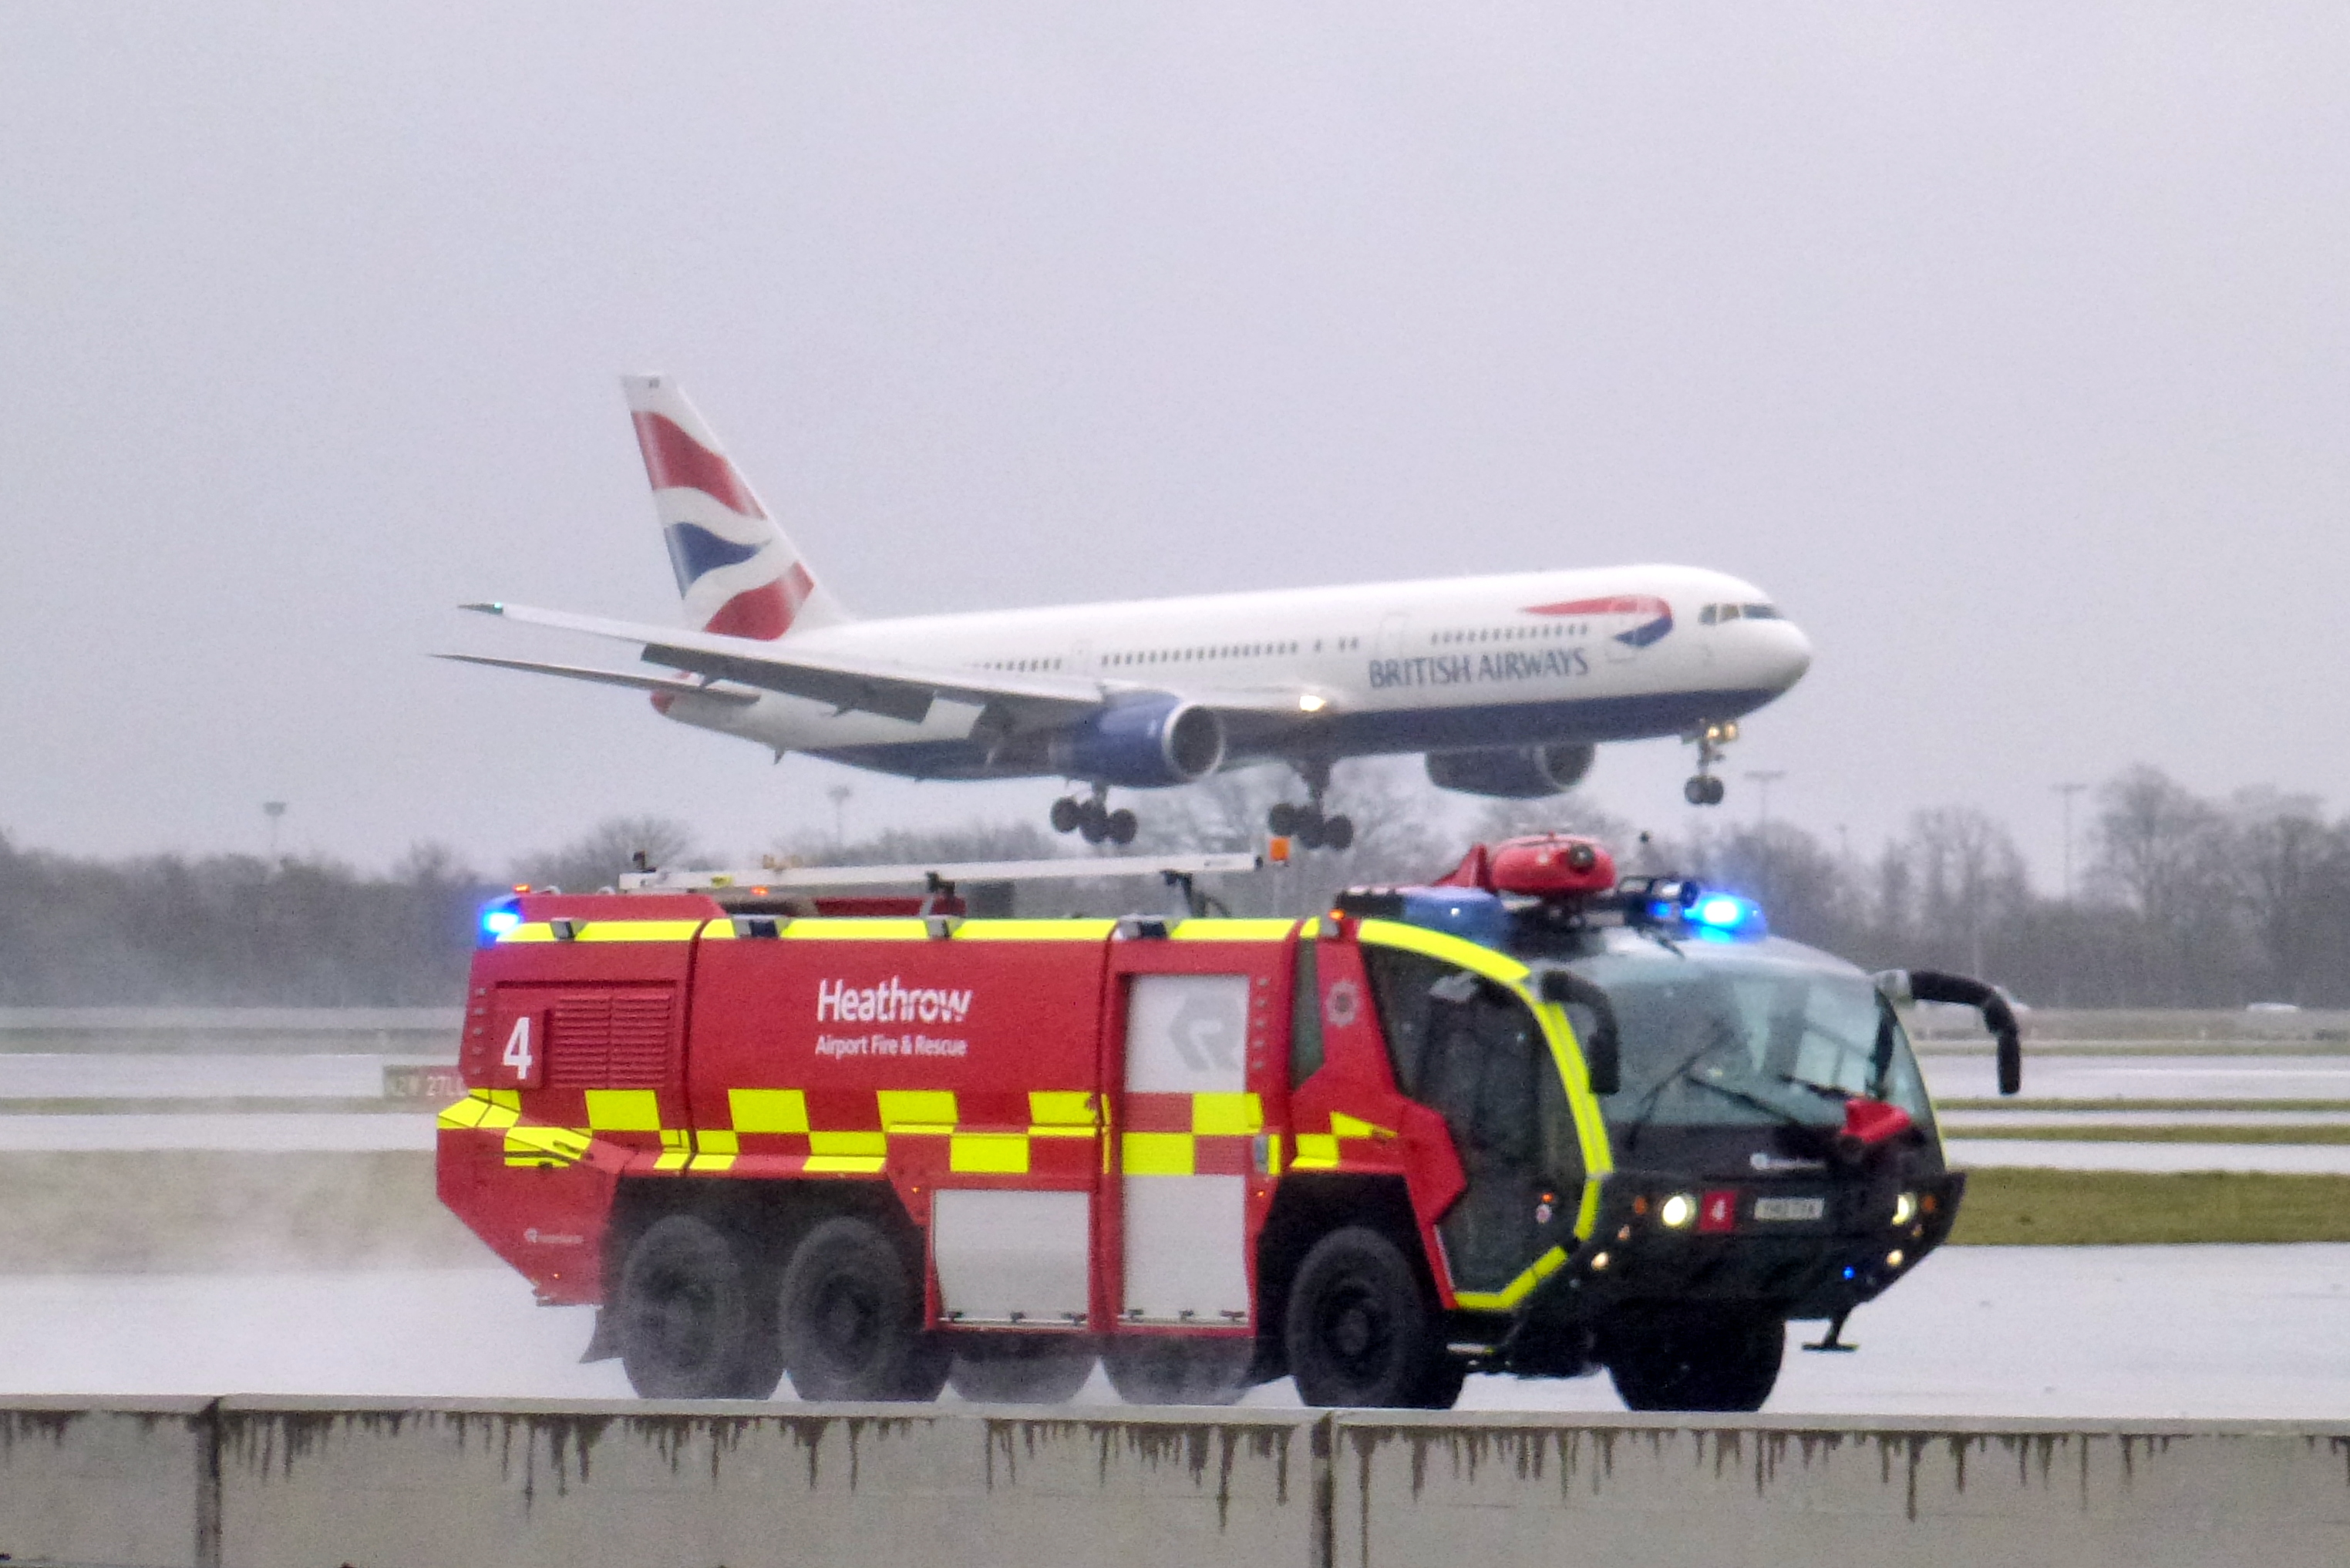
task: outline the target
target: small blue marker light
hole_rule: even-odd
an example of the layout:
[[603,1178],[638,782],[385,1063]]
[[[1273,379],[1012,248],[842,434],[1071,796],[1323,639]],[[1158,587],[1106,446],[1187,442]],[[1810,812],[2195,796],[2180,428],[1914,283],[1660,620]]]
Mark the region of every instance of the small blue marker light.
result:
[[1856,1275],[1856,1268],[1847,1265],[1843,1271],[1843,1277],[1846,1280],[1852,1280]]

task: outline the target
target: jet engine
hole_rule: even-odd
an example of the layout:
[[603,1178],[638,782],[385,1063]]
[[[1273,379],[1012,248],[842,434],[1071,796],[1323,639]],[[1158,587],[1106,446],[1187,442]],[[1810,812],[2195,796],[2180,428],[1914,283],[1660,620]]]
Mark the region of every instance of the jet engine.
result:
[[1128,701],[1105,709],[1053,742],[1054,766],[1066,776],[1105,784],[1139,789],[1188,784],[1213,773],[1221,764],[1226,749],[1222,723],[1214,711],[1171,696]]
[[1430,781],[1443,789],[1481,795],[1516,799],[1538,798],[1562,793],[1583,780],[1592,764],[1596,750],[1593,744],[1556,744],[1427,753],[1425,765]]

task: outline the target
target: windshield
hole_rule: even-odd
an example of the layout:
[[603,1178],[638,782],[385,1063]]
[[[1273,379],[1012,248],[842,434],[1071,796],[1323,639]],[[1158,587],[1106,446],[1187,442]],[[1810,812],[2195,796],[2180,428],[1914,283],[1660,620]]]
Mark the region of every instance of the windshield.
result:
[[1605,1101],[1611,1123],[1668,1126],[1738,1125],[1797,1122],[1830,1129],[1842,1124],[1846,1098],[1862,1095],[1896,1104],[1921,1126],[1930,1126],[1930,1108],[1909,1044],[1894,1011],[1866,976],[1750,950],[1732,952],[1691,943],[1677,950],[1645,943],[1643,950],[1617,950],[1576,960],[1570,967],[1607,992],[1617,1014],[1622,1054],[1621,1089]]

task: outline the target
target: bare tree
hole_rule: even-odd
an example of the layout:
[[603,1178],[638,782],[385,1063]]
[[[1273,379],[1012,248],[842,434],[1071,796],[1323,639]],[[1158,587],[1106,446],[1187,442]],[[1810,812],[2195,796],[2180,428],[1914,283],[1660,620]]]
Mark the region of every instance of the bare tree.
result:
[[2028,902],[2028,882],[2022,856],[2004,826],[1971,807],[1943,806],[1914,813],[1904,846],[1916,870],[1920,919],[1927,942],[1963,955],[1970,973],[1985,972],[1987,935]]
[[524,857],[514,865],[513,880],[538,887],[555,887],[578,893],[616,885],[619,875],[635,867],[639,854],[649,867],[659,867],[686,862],[696,854],[691,828],[674,819],[651,815],[607,818],[581,836],[556,849]]

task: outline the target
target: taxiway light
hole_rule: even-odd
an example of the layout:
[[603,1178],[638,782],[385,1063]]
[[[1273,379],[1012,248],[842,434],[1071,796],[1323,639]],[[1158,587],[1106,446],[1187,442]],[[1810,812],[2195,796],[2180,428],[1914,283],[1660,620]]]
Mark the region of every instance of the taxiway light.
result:
[[1684,1229],[1692,1223],[1697,1216],[1698,1205],[1694,1196],[1685,1193],[1675,1193],[1663,1199],[1658,1210],[1659,1221],[1668,1229]]
[[1908,1225],[1917,1216],[1918,1206],[1916,1193],[1905,1190],[1899,1193],[1895,1199],[1892,1216],[1892,1223],[1896,1228]]

